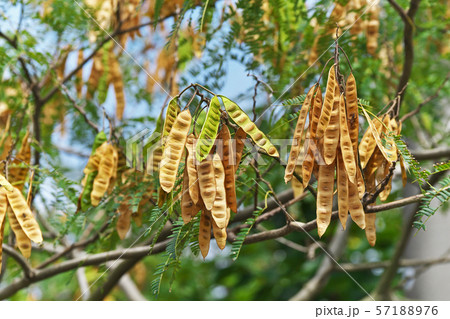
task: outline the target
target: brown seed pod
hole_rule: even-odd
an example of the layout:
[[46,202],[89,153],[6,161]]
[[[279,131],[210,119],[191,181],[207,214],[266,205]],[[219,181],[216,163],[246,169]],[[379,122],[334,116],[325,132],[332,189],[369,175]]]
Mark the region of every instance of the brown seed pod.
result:
[[223,146],[222,159],[222,164],[224,168],[225,172],[225,181],[226,201],[227,205],[233,212],[237,213],[237,203],[235,185],[235,165],[233,165],[234,158],[235,158],[232,145],[231,144],[231,137],[230,132],[227,126],[223,125],[221,130],[219,133],[219,138],[222,142]]
[[130,203],[131,196],[125,196],[125,197],[119,206],[119,216],[117,221],[116,228],[119,238],[123,240],[126,236],[129,230],[131,222],[132,209]]
[[225,173],[220,156],[216,153],[213,158],[213,162],[215,181],[216,190],[216,194],[213,206],[210,211],[213,219],[219,228],[224,228],[227,226],[226,221],[227,214],[226,210],[227,206],[226,200],[225,181]]
[[356,179],[358,192],[359,194],[359,198],[362,199],[366,190],[365,183],[364,185],[364,180],[360,169],[358,165],[357,168],[357,174]]
[[304,147],[306,149],[305,154],[302,165],[302,174],[303,186],[306,187],[310,181],[311,175],[313,171],[315,161],[314,156],[314,150],[316,149],[316,145],[314,143],[311,139],[307,138]]
[[115,93],[116,101],[116,115],[118,120],[122,120],[125,107],[124,82],[123,84],[122,74],[119,62],[112,49],[109,53],[110,80],[113,85]]
[[[77,95],[78,98],[80,99],[82,96],[83,79],[82,78],[83,72],[83,68],[80,68],[77,72],[76,74],[75,83]],[[81,50],[79,50],[77,60],[77,64],[79,67],[82,63],[84,59],[83,51]]]
[[[390,120],[388,115],[383,120],[382,136],[386,142],[383,146],[386,154],[388,158],[386,159],[388,160],[392,163],[397,161],[398,157],[397,156],[398,151],[393,137],[392,134],[397,134],[397,125],[395,121],[395,119]],[[392,125],[394,122],[394,128]]]
[[6,194],[10,206],[21,227],[24,232],[28,237],[30,239],[36,243],[40,244],[43,240],[41,231],[38,223],[37,223],[20,190],[14,187],[12,192],[7,191]]
[[404,161],[402,156],[400,156],[400,165],[401,169],[402,181],[403,187],[405,187],[407,183],[407,175],[405,167]]
[[10,182],[14,184],[19,190],[22,190],[29,170],[25,165],[30,164],[31,156],[31,149],[29,141],[29,134],[28,130],[22,141],[22,144],[20,149],[12,163],[12,166],[9,167],[9,175],[8,177]]
[[349,180],[353,183],[356,183],[356,172],[357,168],[356,163],[355,154],[353,150],[352,143],[347,125],[347,120],[345,108],[345,102],[344,97],[342,94],[340,97],[339,111],[340,133],[340,148],[341,150],[346,172],[347,172]]
[[213,218],[212,221],[212,226],[214,238],[216,239],[217,246],[222,250],[225,248],[226,244],[227,237],[227,233],[226,228],[219,228]]
[[358,146],[359,124],[358,108],[357,93],[356,81],[352,73],[351,73],[348,78],[346,82],[346,100],[347,122],[349,134],[351,141],[354,153],[355,158],[357,158]]
[[201,214],[199,229],[199,245],[201,253],[204,259],[207,255],[209,251],[211,236],[211,218],[210,214],[207,210],[203,210]]
[[327,165],[319,165],[319,173],[317,193],[317,204],[316,217],[319,237],[322,237],[326,230],[330,222],[331,218],[333,197],[334,179],[334,174],[336,162],[331,163],[333,164]]
[[161,188],[168,194],[174,187],[179,164],[180,163],[187,137],[190,127],[192,118],[188,109],[178,114],[178,115],[169,134],[164,151],[162,160],[160,166],[160,174],[159,176]]
[[287,164],[285,170],[285,174],[284,178],[286,183],[292,179],[293,173],[299,157],[300,150],[303,144],[302,138],[307,115],[313,100],[313,96],[316,86],[311,87],[307,94],[299,114],[298,119],[294,133],[292,144]]
[[329,123],[325,131],[324,136],[324,148],[323,153],[325,162],[328,166],[335,160],[336,152],[337,147],[339,143],[339,132],[340,134],[339,125],[339,109],[340,97],[338,91],[335,98],[331,115]]
[[365,229],[365,220],[364,215],[365,215],[363,207],[360,201],[357,186],[349,181],[348,182],[348,206],[351,218],[361,229]]
[[212,209],[216,195],[216,186],[213,162],[210,155],[200,163],[197,167],[199,182],[200,193],[204,203],[206,209],[208,210]]
[[327,85],[326,89],[324,102],[319,120],[319,122],[316,133],[315,138],[321,138],[324,134],[329,124],[334,103],[336,89],[338,89],[337,83],[335,77],[335,65],[333,65],[329,71]]
[[369,243],[372,247],[375,245],[376,239],[376,228],[375,224],[376,220],[376,214],[374,213],[367,213],[369,214],[365,214],[365,222],[366,226],[365,231],[366,237]]
[[183,186],[182,191],[181,208],[182,218],[185,224],[189,223],[192,218],[196,215],[201,208],[201,202],[198,201],[197,204],[193,202],[192,198],[190,197],[189,188],[190,181],[189,176],[189,174],[186,169],[185,169],[183,177]]
[[167,193],[160,187],[158,193],[158,207],[160,207],[161,208],[164,204],[165,202],[167,197]]
[[345,169],[344,163],[340,149],[338,149],[337,160],[337,182],[338,200],[338,204],[339,218],[342,225],[343,229],[345,229],[348,216],[348,178]]
[[197,168],[195,164],[196,159],[195,156],[196,143],[194,134],[190,134],[187,138],[186,143],[187,155],[186,162],[186,166],[185,170],[187,170],[187,174],[189,178],[188,192],[194,204],[198,203],[199,199],[199,186],[198,179]]
[[244,149],[244,145],[247,134],[243,129],[239,127],[236,132],[234,136],[235,142],[235,163],[234,161],[235,166],[235,170],[236,172],[240,162]]
[[313,104],[312,107],[309,118],[310,119],[309,130],[310,138],[315,138],[317,129],[318,126],[321,113],[322,103],[323,103],[322,98],[322,93],[319,85],[318,84],[316,91]]

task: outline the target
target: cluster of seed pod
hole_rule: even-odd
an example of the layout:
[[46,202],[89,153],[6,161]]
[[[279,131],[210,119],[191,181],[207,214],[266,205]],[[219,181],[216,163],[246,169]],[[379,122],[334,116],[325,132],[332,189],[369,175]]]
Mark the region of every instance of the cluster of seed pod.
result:
[[[230,217],[230,211],[237,212],[237,206],[235,184],[235,173],[242,154],[244,144],[243,141],[248,134],[253,140],[255,144],[271,156],[278,156],[278,152],[266,136],[262,133],[237,104],[223,96],[214,96],[210,101],[209,108],[200,132],[197,137],[191,129],[192,118],[189,109],[181,111],[176,98],[169,102],[162,132],[162,144],[163,150],[159,168],[159,179],[160,185],[159,204],[162,204],[168,193],[172,192],[176,184],[178,168],[183,156],[184,149],[186,149],[185,164],[181,194],[181,215],[186,224],[201,210],[199,238],[199,244],[201,252],[204,258],[208,254],[211,235],[211,229],[218,245],[222,250],[225,246],[227,235],[226,230]],[[223,112],[218,98],[221,98],[227,114],[239,127],[236,131],[235,136],[236,145],[234,148],[228,126],[222,120]]]
[[[381,119],[376,118],[372,120],[360,143],[359,148],[360,163],[362,168],[367,191],[373,193],[384,183],[382,190],[379,194],[380,201],[386,201],[392,189],[392,175],[389,170],[393,169],[392,164],[398,160],[400,161],[403,185],[406,185],[406,171],[402,157],[398,155],[398,151],[395,143],[392,137],[393,134],[399,135],[401,130],[401,123],[394,117],[389,114],[385,114]],[[365,214],[365,220],[366,226],[365,230],[367,239],[370,245],[374,246],[376,241],[376,227],[375,229],[376,214]],[[382,140],[386,141],[383,146]]]
[[91,206],[98,206],[106,191],[111,192],[114,186],[117,175],[118,159],[118,153],[116,148],[106,140],[106,136],[104,132],[100,132],[96,137],[94,143],[92,153],[84,170],[83,171],[85,175],[81,183],[83,187],[78,203],[78,209],[85,211]]
[[[345,85],[338,83],[336,65],[329,69],[326,91],[323,99],[320,87],[317,83],[310,89],[300,110],[289,157],[285,172],[285,182],[292,181],[295,170],[297,176],[302,178],[303,188],[309,183],[312,173],[318,181],[317,194],[317,215],[318,235],[322,236],[330,223],[333,203],[333,193],[336,176],[339,218],[345,229],[349,212],[352,219],[360,228],[365,229],[370,244],[374,245],[375,231],[374,221],[375,214],[365,214],[361,200],[366,192],[374,192],[375,182],[380,183],[388,175],[391,164],[397,160],[397,149],[394,142],[389,133],[399,134],[401,128],[395,118],[385,115],[382,121],[377,118],[372,121],[363,107],[363,111],[369,123],[369,127],[362,139],[358,144],[359,126],[358,105],[356,81],[353,74],[348,75]],[[381,200],[386,200],[391,188],[390,180],[380,194]],[[306,132],[306,140],[304,132],[308,111],[309,113],[309,126]],[[386,141],[385,146],[381,142],[381,138]]]
[[[27,165],[30,163],[31,151],[29,139],[29,133],[27,132],[24,137],[20,148],[11,164],[8,167],[8,175],[9,181],[0,174],[0,183],[2,186],[0,189],[0,246],[3,239],[4,228],[6,223],[6,214],[8,217],[10,226],[14,233],[16,238],[16,242],[17,246],[25,258],[29,258],[31,254],[31,241],[40,244],[43,240],[40,228],[33,215],[29,207],[30,199],[30,191],[27,199],[25,199],[22,193],[25,181],[27,178],[28,169]],[[1,268],[2,252],[0,247],[0,270]]]

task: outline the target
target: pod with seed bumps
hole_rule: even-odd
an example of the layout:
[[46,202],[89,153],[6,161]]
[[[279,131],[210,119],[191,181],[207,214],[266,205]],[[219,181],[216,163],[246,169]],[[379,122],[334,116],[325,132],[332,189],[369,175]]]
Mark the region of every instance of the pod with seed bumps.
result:
[[234,102],[224,96],[219,96],[221,97],[226,110],[231,119],[249,135],[257,146],[261,148],[269,155],[273,157],[279,157],[278,151],[272,143],[268,139],[256,126],[250,119],[246,113]]
[[203,161],[209,154],[213,146],[217,136],[218,130],[220,123],[221,110],[220,109],[220,102],[216,95],[211,100],[209,106],[208,112],[197,142],[196,149],[196,157],[199,162]]
[[330,121],[334,103],[335,95],[336,90],[339,91],[337,84],[335,73],[335,65],[333,65],[329,71],[326,90],[325,97],[319,121],[315,135],[316,138],[321,138],[324,134],[327,128]]
[[219,155],[216,153],[213,158],[213,163],[215,180],[216,192],[215,198],[211,209],[211,213],[212,217],[216,224],[220,228],[226,228],[227,212],[226,194],[225,187],[225,173],[223,165]]
[[197,166],[197,169],[199,181],[199,185],[201,197],[205,206],[207,210],[211,210],[213,206],[216,196],[216,189],[214,169],[212,160],[209,156]]
[[168,137],[166,145],[164,149],[163,156],[160,165],[160,175],[159,173],[160,186],[165,193],[171,192],[174,186],[179,165],[184,149],[192,118],[188,109],[178,114]]

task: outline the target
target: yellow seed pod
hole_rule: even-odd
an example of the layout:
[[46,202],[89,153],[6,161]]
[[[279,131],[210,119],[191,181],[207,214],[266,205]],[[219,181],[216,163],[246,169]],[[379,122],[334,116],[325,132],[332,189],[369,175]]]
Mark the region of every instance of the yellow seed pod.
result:
[[229,130],[227,126],[223,125],[221,130],[219,133],[219,138],[222,142],[222,163],[225,173],[225,183],[226,199],[227,207],[230,207],[233,212],[237,213],[237,203],[235,185],[235,166],[233,162],[235,158],[232,145],[231,144],[231,135]]
[[385,121],[387,116],[387,115],[384,116],[382,121],[383,123],[380,123],[380,119],[377,118],[373,120],[378,123],[379,127],[377,127],[376,123],[370,120],[370,117],[365,109],[363,107],[363,112],[369,124],[369,129],[367,130],[370,130],[372,134],[376,144],[380,150],[386,160],[390,161],[391,160],[387,153],[385,148],[382,143],[380,138],[382,131],[383,128],[384,130],[385,125],[383,125]]
[[405,187],[407,183],[407,175],[404,160],[402,156],[400,156],[400,165],[401,169],[402,181],[403,187]]
[[6,217],[5,219],[8,202],[7,204],[7,198],[5,192],[3,188],[1,188],[0,193],[0,272],[1,274],[2,264],[2,246],[4,233],[4,229],[6,222]]
[[349,181],[348,182],[348,206],[351,218],[361,229],[365,229],[365,220],[364,215],[365,215],[363,207],[360,201],[357,186]]
[[212,221],[212,226],[214,238],[216,239],[217,246],[222,250],[225,248],[226,244],[227,237],[227,233],[226,228],[221,228],[217,226],[217,225],[213,218]]
[[226,110],[235,123],[239,125],[252,139],[256,145],[263,149],[267,154],[273,157],[279,157],[278,151],[275,147],[264,134],[256,126],[250,119],[246,113],[234,102],[223,96],[219,96],[221,97]]
[[5,177],[1,174],[0,175],[0,186],[1,186],[7,190],[8,191],[13,191],[14,188]]
[[313,96],[316,86],[314,85],[308,92],[299,113],[298,119],[294,133],[290,152],[287,165],[286,166],[284,179],[286,183],[292,179],[293,173],[296,166],[300,151],[303,144],[303,133],[307,115],[313,100]]
[[117,170],[117,162],[114,161],[114,147],[106,141],[100,146],[98,150],[102,154],[99,165],[98,173],[94,180],[93,184],[93,188],[91,194],[91,203],[93,207],[98,206],[101,199],[104,195],[108,189],[109,185],[111,179],[114,175]]
[[178,115],[169,134],[166,145],[164,149],[163,156],[160,166],[160,173],[159,177],[161,188],[168,194],[174,187],[179,164],[180,163],[187,137],[190,127],[192,118],[188,109],[178,114]]
[[322,100],[322,94],[321,89],[319,85],[317,85],[317,87],[314,99],[309,118],[310,118],[309,133],[311,138],[315,138],[317,129],[318,126],[321,113],[322,105],[323,101]]
[[365,222],[366,226],[365,231],[366,237],[369,243],[372,247],[375,245],[376,241],[376,224],[375,226],[376,218],[376,214],[374,213],[367,213],[369,214],[365,214]]
[[358,192],[359,194],[359,198],[362,199],[366,190],[363,177],[360,169],[358,165],[357,168],[357,174],[356,179]]
[[329,165],[335,160],[336,152],[337,147],[339,143],[339,107],[340,99],[338,94],[336,99],[335,96],[334,104],[330,119],[328,126],[325,131],[324,136],[324,149],[323,153],[324,159],[326,164]]
[[333,164],[327,165],[319,165],[319,173],[317,193],[317,203],[316,218],[318,230],[319,237],[322,237],[326,230],[331,220],[333,197],[334,180],[335,162],[331,163]]
[[15,185],[18,189],[22,190],[28,173],[28,167],[23,167],[24,164],[29,164],[31,159],[31,149],[29,141],[29,134],[28,130],[22,141],[22,144],[20,149],[12,163],[12,166],[9,167],[9,181]]
[[36,243],[40,244],[43,240],[41,231],[38,224],[34,218],[33,214],[28,206],[26,201],[21,192],[15,187],[12,192],[7,191],[6,194],[10,205],[18,221],[24,232],[28,237],[30,239]]
[[119,238],[123,240],[126,236],[129,230],[131,223],[132,208],[129,202],[130,200],[130,196],[126,196],[123,200],[119,206],[119,212],[118,210],[119,215],[116,226],[116,229],[119,236]]
[[201,253],[204,259],[207,255],[209,251],[211,236],[211,218],[210,214],[207,210],[203,210],[201,214],[199,229],[199,245]]
[[224,228],[227,226],[226,221],[227,214],[226,210],[227,206],[226,200],[225,181],[225,173],[220,156],[216,153],[213,158],[213,163],[215,180],[216,190],[216,194],[215,198],[211,212],[212,217],[216,224],[220,228]]
[[204,203],[206,209],[211,210],[213,206],[216,196],[216,186],[213,162],[209,155],[207,158],[200,163],[197,167],[199,182],[200,193]]
[[307,139],[307,142],[305,146],[306,152],[305,150],[306,156],[305,154],[304,159],[302,165],[302,174],[303,186],[306,187],[310,181],[311,175],[313,171],[315,159],[314,156],[314,150],[316,149],[316,145],[311,140]]
[[9,206],[7,212],[10,226],[14,233],[16,238],[16,244],[19,249],[21,253],[25,258],[29,258],[31,255],[31,250],[32,248],[30,239],[28,237],[23,230],[11,208]]
[[235,172],[236,172],[239,165],[243,153],[245,140],[247,135],[247,134],[243,129],[239,127],[236,132],[234,137],[235,141],[235,155],[236,153],[235,161],[234,166],[235,164]]
[[355,155],[352,145],[352,143],[347,125],[347,120],[346,116],[344,96],[341,94],[339,107],[340,137],[340,146],[345,167],[349,179],[352,183],[356,183],[356,171],[357,169]]
[[[303,194],[304,190],[304,188],[303,183],[299,181],[295,176],[291,181],[291,186],[293,190],[294,196],[294,198],[296,198]],[[302,173],[302,166],[296,166],[295,171],[300,177]]]
[[326,89],[324,102],[321,113],[315,137],[320,139],[324,134],[329,124],[334,103],[336,89],[339,90],[337,84],[335,77],[335,65],[333,65],[329,71],[327,85]]
[[[397,161],[398,157],[397,156],[397,148],[393,137],[392,134],[397,134],[397,130],[398,128],[396,123],[394,119],[390,120],[389,116],[385,116],[383,120],[383,124],[384,124],[382,131],[382,135],[386,143],[384,145],[384,149],[389,161],[392,163],[396,161]],[[394,122],[394,128],[392,125]]]
[[369,127],[363,136],[361,142],[359,146],[359,155],[361,166],[364,169],[366,166],[377,145],[376,141],[372,132],[372,127],[370,124],[372,124],[378,135],[381,132],[382,124],[377,120],[372,121],[371,119],[369,123]]
[[349,134],[351,141],[354,153],[355,158],[357,157],[358,147],[359,123],[358,109],[357,92],[356,81],[352,73],[351,73],[348,78],[346,82],[346,100],[347,122]]
[[186,142],[187,156],[186,162],[186,166],[185,170],[186,170],[189,177],[189,184],[187,188],[190,196],[194,204],[198,203],[199,199],[199,186],[198,179],[197,168],[195,164],[196,159],[195,156],[196,143],[194,134],[190,134],[187,138]]
[[338,150],[337,159],[337,182],[338,200],[338,204],[339,218],[342,225],[343,229],[345,229],[348,216],[348,179],[344,164],[343,158],[340,150]]

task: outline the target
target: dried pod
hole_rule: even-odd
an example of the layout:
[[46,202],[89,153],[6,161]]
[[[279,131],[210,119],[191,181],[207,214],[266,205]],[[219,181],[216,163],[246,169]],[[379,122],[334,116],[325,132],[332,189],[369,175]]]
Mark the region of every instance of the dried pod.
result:
[[376,218],[376,214],[374,213],[367,213],[369,214],[365,214],[365,226],[366,224],[365,231],[366,237],[369,243],[372,247],[375,245],[376,241],[376,224],[375,226]]
[[340,137],[340,148],[341,150],[346,172],[347,172],[349,180],[353,183],[356,183],[356,175],[357,175],[356,171],[357,169],[355,155],[352,145],[352,141],[351,141],[347,124],[344,96],[341,94],[339,107]]
[[201,253],[204,259],[207,255],[209,251],[211,236],[211,218],[210,214],[207,210],[203,210],[201,214],[199,229],[199,245]]
[[343,228],[345,229],[348,216],[348,179],[347,174],[345,170],[344,162],[342,157],[341,150],[338,150],[337,159],[337,180],[338,202],[338,206],[339,218]]
[[179,165],[182,155],[191,123],[191,116],[188,109],[178,115],[169,134],[160,165],[160,173],[159,177],[161,188],[167,193],[171,192],[174,187]]
[[211,210],[213,206],[216,195],[216,189],[213,163],[212,158],[208,157],[197,166],[199,182],[200,193],[204,203],[206,209]]
[[347,122],[349,134],[351,141],[354,153],[355,158],[357,158],[358,146],[359,124],[358,108],[357,93],[356,81],[352,73],[351,73],[348,78],[346,82],[346,100]]
[[333,199],[334,177],[335,166],[336,161],[329,165],[319,165],[319,173],[317,193],[317,206],[316,217],[319,237],[322,237],[326,230],[329,224],[331,219]]
[[328,126],[327,127],[324,134],[324,149],[323,153],[324,159],[326,164],[329,165],[335,160],[337,147],[339,143],[340,136],[339,135],[340,132],[339,127],[339,106],[340,100],[339,93],[336,91],[337,95],[335,97],[333,108]]
[[340,91],[339,90],[335,76],[335,65],[333,65],[329,71],[327,85],[326,89],[324,102],[319,120],[319,122],[315,136],[317,138],[321,138],[324,134],[327,128],[330,121],[331,115],[333,108],[336,92],[336,90]]
[[313,95],[316,86],[314,85],[308,92],[305,99],[300,111],[293,138],[290,152],[287,165],[286,166],[284,179],[286,183],[292,179],[293,173],[296,166],[299,156],[300,150],[303,144],[302,138],[307,115],[311,104],[313,100]]
[[313,102],[309,118],[310,119],[309,130],[310,138],[315,138],[317,129],[318,126],[321,113],[322,105],[323,101],[322,100],[322,94],[321,89],[319,85],[317,85],[317,87],[314,98],[314,102]]
[[229,130],[227,126],[223,125],[221,130],[219,133],[219,137],[222,142],[222,164],[224,168],[225,172],[225,181],[226,201],[227,205],[233,212],[237,213],[237,203],[235,185],[235,166],[233,162],[235,158],[232,145],[231,144],[231,135]]
[[365,215],[363,207],[359,198],[359,195],[357,186],[349,181],[348,182],[348,207],[352,220],[362,229],[366,228],[365,227],[365,220],[364,215]]
[[226,224],[227,214],[226,209],[227,207],[225,185],[225,173],[220,156],[216,153],[213,158],[213,162],[215,181],[216,191],[216,195],[214,201],[213,206],[210,211],[213,219],[219,228],[224,228],[228,225]]
[[243,153],[245,140],[247,135],[247,134],[243,129],[239,127],[236,132],[234,136],[235,142],[235,168],[235,172],[236,172],[239,165]]
[[186,163],[186,167],[185,169],[189,178],[188,192],[194,204],[197,204],[199,200],[199,187],[197,169],[195,162],[196,161],[195,154],[196,142],[194,134],[190,134],[187,138],[186,143],[187,154]]

